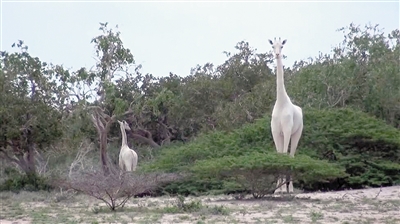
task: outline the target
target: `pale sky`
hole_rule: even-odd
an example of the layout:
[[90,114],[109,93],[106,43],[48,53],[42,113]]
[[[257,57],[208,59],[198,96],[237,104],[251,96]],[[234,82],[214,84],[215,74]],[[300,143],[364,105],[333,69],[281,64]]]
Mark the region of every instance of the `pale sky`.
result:
[[399,28],[399,1],[385,2],[358,2],[352,1],[332,2],[298,2],[250,1],[244,2],[214,1],[191,1],[147,2],[123,1],[104,2],[96,1],[13,1],[1,0],[1,51],[14,51],[11,45],[18,40],[23,40],[29,47],[29,53],[44,62],[63,65],[75,71],[81,67],[89,68],[95,65],[94,56],[94,45],[90,43],[91,39],[101,34],[99,30],[99,22],[108,22],[110,29],[118,25],[124,46],[132,51],[137,64],[143,64],[142,74],[150,73],[156,76],[166,76],[171,72],[181,76],[190,75],[190,69],[198,64],[203,65],[208,62],[219,65],[227,59],[222,51],[236,52],[235,45],[241,41],[246,41],[261,54],[272,49],[267,40],[278,36],[288,40],[282,53],[288,57],[284,61],[284,66],[292,66],[294,61],[318,56],[319,52],[328,53],[344,39],[342,33],[335,30],[353,23],[363,25],[368,24],[378,24],[387,32]]

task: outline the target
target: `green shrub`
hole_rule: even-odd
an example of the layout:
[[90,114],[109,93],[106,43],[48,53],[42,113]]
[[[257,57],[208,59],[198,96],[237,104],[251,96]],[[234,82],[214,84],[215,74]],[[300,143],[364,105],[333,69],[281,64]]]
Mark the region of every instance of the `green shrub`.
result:
[[292,175],[293,181],[313,182],[319,180],[330,180],[346,176],[344,169],[341,169],[340,166],[320,160],[316,160],[304,155],[300,155],[295,158],[276,153],[269,152],[263,153],[255,152],[241,156],[226,156],[221,158],[198,161],[192,168],[193,173],[201,177],[202,176],[208,177],[213,176],[216,178],[234,178],[242,186],[244,190],[251,192],[255,198],[260,198],[266,195],[274,192],[278,175]]
[[269,124],[265,123],[265,119],[260,119],[257,123],[244,125],[241,129],[237,129],[232,132],[215,131],[209,134],[205,134],[201,135],[188,144],[183,145],[176,147],[169,147],[162,150],[152,164],[146,164],[143,169],[148,170],[164,170],[170,172],[187,171],[196,161],[206,159],[219,158],[228,155],[237,156],[244,155],[253,151],[262,152],[266,150],[272,152],[276,150],[272,148],[273,144],[269,128]]
[[201,210],[204,206],[201,202],[200,200],[194,200],[190,202],[186,202],[185,200],[186,200],[184,196],[180,195],[179,194],[173,206],[168,206],[164,208],[164,211],[170,213],[188,213],[197,212]]
[[49,183],[47,178],[40,176],[39,175],[34,173],[26,174],[20,174],[15,172],[11,172],[8,179],[7,179],[2,183],[0,185],[0,191],[14,191],[19,192],[20,190],[31,191],[48,190],[52,189],[52,187]]
[[167,193],[173,195],[182,195],[186,196],[191,195],[199,195],[203,194],[207,192],[211,189],[222,189],[223,187],[223,182],[216,180],[197,180],[194,178],[186,178],[186,179],[166,185],[159,190],[159,193]]
[[[363,113],[348,108],[340,109],[320,110],[304,108],[304,129],[295,158],[292,162],[283,157],[275,157],[276,153],[270,130],[270,120],[269,116],[230,132],[217,131],[199,136],[193,141],[184,145],[162,149],[155,159],[153,163],[144,165],[143,170],[157,170],[169,172],[190,172],[197,175],[203,172],[210,176],[220,173],[224,163],[235,163],[243,165],[247,169],[254,167],[261,169],[268,167],[268,172],[272,173],[284,167],[289,167],[293,170],[303,171],[304,176],[294,183],[298,187],[308,190],[333,190],[349,188],[361,188],[367,186],[388,186],[400,183],[400,131],[382,121]],[[191,181],[184,186],[186,193],[191,192],[195,193],[213,190],[223,190],[225,186],[223,180],[202,175],[202,179],[191,177]],[[328,181],[318,178],[319,175],[324,176],[329,174],[336,177],[343,168],[346,174]],[[209,186],[205,183],[216,183]],[[204,186],[200,191],[199,185]],[[175,184],[176,191],[179,185]],[[331,167],[331,163],[337,165]],[[322,162],[317,160],[327,160]]]
[[389,186],[400,183],[400,131],[380,120],[370,116],[362,112],[352,110],[348,109],[324,110],[306,109],[304,119],[305,126],[299,149],[300,154],[305,154],[318,159],[326,159],[339,165],[345,168],[346,172],[349,176],[343,179],[339,179],[331,183],[323,183],[317,181],[309,186],[305,186],[306,189],[313,190],[317,188],[334,189],[371,187],[384,186]]

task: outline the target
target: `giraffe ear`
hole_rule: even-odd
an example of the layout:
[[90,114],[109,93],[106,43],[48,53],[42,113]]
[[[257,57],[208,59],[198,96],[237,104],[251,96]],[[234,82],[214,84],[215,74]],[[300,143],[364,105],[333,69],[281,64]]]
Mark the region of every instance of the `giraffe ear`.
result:
[[268,40],[271,45],[273,45],[273,42],[270,40]]
[[283,40],[282,45],[284,45],[285,44],[287,40],[285,40],[287,39]]

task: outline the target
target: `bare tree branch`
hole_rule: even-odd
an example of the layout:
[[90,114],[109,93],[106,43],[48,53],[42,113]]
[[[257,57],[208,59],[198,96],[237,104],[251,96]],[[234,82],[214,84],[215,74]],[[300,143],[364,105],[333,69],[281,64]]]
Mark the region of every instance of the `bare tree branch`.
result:
[[157,148],[161,146],[159,145],[155,142],[154,141],[152,138],[147,138],[142,136],[138,134],[131,134],[132,137],[144,143],[148,144],[154,148]]
[[181,178],[181,176],[174,174],[146,174],[124,173],[121,174],[117,173],[111,173],[107,176],[102,172],[95,172],[86,173],[69,180],[58,180],[56,184],[57,185],[62,188],[73,189],[77,191],[93,197],[104,202],[111,210],[115,210],[120,207],[123,207],[128,200],[136,195],[142,194],[154,190],[161,184],[177,180]]
[[[16,164],[20,165],[20,161],[14,157],[10,157],[7,152],[6,152],[2,149],[0,149],[0,152],[3,154],[0,154],[0,156],[1,158],[9,160],[11,162],[18,163]],[[4,156],[1,156],[2,155]]]

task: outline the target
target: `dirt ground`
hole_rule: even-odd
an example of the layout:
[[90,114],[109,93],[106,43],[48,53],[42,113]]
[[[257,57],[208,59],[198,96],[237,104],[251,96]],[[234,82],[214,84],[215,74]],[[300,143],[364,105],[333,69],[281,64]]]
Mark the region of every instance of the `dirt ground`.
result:
[[369,223],[377,224],[381,223],[390,224],[400,223],[400,185],[392,187],[318,193],[301,193],[293,195],[279,195],[262,199],[252,199],[250,195],[241,200],[237,200],[231,195],[192,197],[184,198],[185,210],[177,203],[178,199],[174,197],[144,198],[134,198],[129,201],[123,210],[115,212],[110,212],[102,201],[83,195],[78,195],[74,193],[49,192],[22,192],[18,194],[7,192],[0,193],[1,207],[0,224],[57,223],[342,223]]

